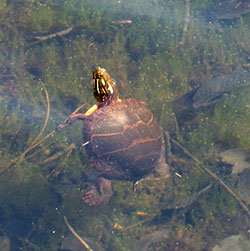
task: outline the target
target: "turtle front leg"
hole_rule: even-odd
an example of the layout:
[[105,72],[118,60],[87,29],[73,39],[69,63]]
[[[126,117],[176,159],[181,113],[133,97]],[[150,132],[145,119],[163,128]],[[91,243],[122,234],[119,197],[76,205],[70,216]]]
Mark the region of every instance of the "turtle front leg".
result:
[[109,201],[113,194],[111,181],[104,178],[98,178],[97,182],[97,186],[93,185],[92,184],[91,189],[90,191],[86,193],[85,197],[83,197],[83,199],[87,205],[88,204],[89,206],[93,206],[101,204],[106,203]]
[[60,131],[63,128],[69,126],[76,121],[80,119],[81,120],[87,119],[88,117],[88,115],[81,113],[77,113],[79,114],[75,114],[71,116],[63,123],[57,126],[56,131]]
[[72,115],[72,116],[63,123],[57,126],[56,131],[60,131],[61,129],[70,125],[76,121],[80,119],[81,120],[87,119],[90,115],[91,115],[99,108],[100,104],[95,104],[84,113],[80,113]]

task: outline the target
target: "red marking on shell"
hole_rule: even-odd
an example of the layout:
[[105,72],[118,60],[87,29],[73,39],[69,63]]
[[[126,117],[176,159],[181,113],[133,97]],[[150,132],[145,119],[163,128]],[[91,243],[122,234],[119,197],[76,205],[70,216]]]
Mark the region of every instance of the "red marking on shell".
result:
[[144,139],[134,140],[128,147],[120,149],[114,151],[108,152],[101,154],[96,155],[99,157],[106,155],[109,155],[110,154],[119,152],[129,150],[129,149],[134,147],[136,145],[140,143],[153,142],[158,140],[162,137],[161,134],[158,138],[154,139],[148,138]]

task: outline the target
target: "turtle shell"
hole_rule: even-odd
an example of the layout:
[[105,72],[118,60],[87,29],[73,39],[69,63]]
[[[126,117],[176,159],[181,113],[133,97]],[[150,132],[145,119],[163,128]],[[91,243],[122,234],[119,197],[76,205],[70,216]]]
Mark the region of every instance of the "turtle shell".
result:
[[143,102],[140,102],[133,99],[128,99],[120,102],[114,102],[108,105],[101,107],[88,117],[83,127],[83,142],[89,142],[86,147],[86,152],[90,160],[95,167],[101,177],[110,179],[133,180],[137,180],[150,172],[158,166],[161,155],[164,148],[162,131],[153,115]]

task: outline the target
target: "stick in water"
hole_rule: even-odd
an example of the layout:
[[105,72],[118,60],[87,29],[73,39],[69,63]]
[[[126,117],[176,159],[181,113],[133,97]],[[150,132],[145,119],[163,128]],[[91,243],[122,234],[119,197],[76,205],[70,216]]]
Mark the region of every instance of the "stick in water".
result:
[[94,250],[91,248],[90,247],[80,236],[76,233],[70,224],[69,224],[67,219],[65,215],[64,218],[64,220],[67,226],[70,231],[83,245],[87,250],[92,251]]

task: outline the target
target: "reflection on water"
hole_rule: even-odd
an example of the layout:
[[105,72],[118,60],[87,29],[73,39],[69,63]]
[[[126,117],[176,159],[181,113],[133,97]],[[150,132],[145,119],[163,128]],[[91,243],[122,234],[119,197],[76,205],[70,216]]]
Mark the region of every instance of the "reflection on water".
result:
[[[249,190],[250,114],[250,46],[250,7],[248,1],[227,0],[199,1],[146,0],[124,1],[113,0],[85,1],[42,1],[2,0],[0,4],[0,136],[1,167],[0,172],[0,250],[62,250],[66,242],[76,243],[62,217],[66,216],[76,232],[95,250],[210,250],[223,239],[231,241],[245,238],[250,228],[249,217]],[[91,88],[92,72],[96,65],[106,68],[111,75],[121,83],[120,94],[123,99],[131,97],[146,102],[166,134],[167,161],[170,166],[172,177],[167,180],[149,176],[138,182],[134,188],[131,182],[113,181],[114,196],[108,204],[92,207],[85,205],[82,198],[96,178],[93,167],[89,164],[81,140],[81,121],[59,132],[52,131],[81,105],[86,104],[79,112],[84,112],[95,103]],[[232,190],[227,190],[205,172],[172,141],[167,135],[178,141]],[[236,166],[245,164],[243,168],[235,174]],[[71,250],[77,250],[78,244],[72,244]],[[237,197],[231,196],[230,191]]]

